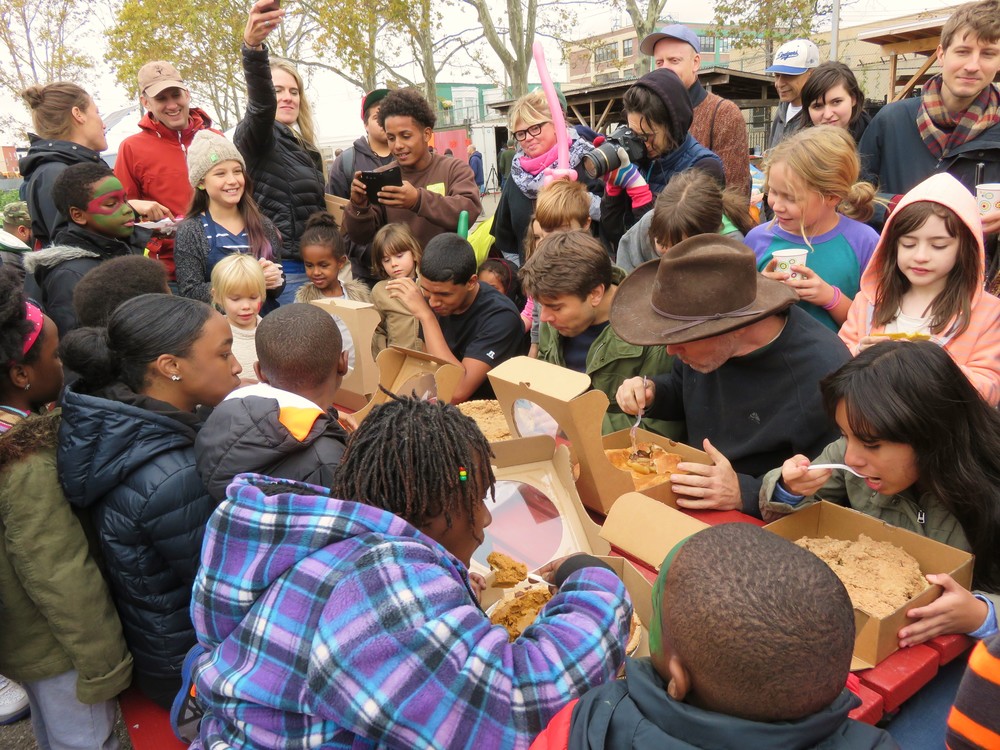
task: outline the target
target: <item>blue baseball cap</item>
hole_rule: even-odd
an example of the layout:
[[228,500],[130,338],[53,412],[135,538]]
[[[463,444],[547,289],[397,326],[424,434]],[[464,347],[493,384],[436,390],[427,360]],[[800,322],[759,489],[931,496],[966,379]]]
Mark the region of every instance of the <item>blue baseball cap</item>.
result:
[[689,28],[681,24],[672,24],[646,36],[640,44],[640,50],[643,54],[652,55],[656,44],[661,40],[667,38],[676,39],[688,43],[694,49],[697,54],[701,53],[700,43],[697,35]]
[[819,51],[817,45],[808,39],[797,39],[785,43],[777,51],[774,56],[773,64],[763,72],[770,73],[777,73],[789,75],[800,75],[811,69],[815,68],[820,64],[819,57]]

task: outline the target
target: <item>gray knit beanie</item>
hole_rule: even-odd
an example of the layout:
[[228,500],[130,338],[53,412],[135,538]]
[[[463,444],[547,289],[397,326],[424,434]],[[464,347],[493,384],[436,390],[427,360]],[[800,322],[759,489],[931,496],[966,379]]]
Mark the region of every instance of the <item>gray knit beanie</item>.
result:
[[190,185],[194,188],[202,181],[206,173],[217,163],[229,160],[235,160],[246,170],[245,160],[237,148],[223,136],[209,130],[201,130],[196,133],[187,153],[187,159]]

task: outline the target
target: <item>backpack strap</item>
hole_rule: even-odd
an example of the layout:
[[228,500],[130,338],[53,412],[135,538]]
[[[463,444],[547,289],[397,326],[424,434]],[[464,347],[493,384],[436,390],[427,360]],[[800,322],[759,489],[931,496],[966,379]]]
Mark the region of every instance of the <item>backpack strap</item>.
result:
[[355,159],[355,150],[354,146],[349,146],[341,155],[341,168],[343,173],[347,179],[349,186],[353,179]]

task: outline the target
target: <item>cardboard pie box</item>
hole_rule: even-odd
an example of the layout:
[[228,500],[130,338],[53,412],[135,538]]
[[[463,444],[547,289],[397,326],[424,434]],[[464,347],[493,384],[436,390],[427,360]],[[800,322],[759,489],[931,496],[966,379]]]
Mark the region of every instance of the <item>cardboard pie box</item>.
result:
[[[636,490],[630,473],[618,469],[609,461],[604,450],[631,447],[630,430],[626,429],[602,436],[602,423],[610,401],[603,392],[592,389],[589,376],[560,366],[527,357],[515,357],[493,368],[488,375],[512,435],[521,436],[554,432],[557,424],[559,439],[569,443],[575,473],[578,467],[576,486],[584,505],[606,515],[620,496]],[[707,464],[713,463],[704,452],[640,428],[637,432],[637,442],[653,442],[668,452],[680,454],[685,461]],[[676,508],[676,499],[669,482],[665,482],[640,490],[644,495]]]
[[[890,542],[910,554],[917,560],[922,573],[948,573],[960,586],[971,588],[974,558],[972,554],[895,526],[855,510],[825,501],[821,501],[786,516],[763,527],[793,542],[803,537],[817,538],[828,537],[845,540],[856,541],[861,533],[877,541]],[[930,586],[889,616],[879,619],[861,610],[855,609],[856,634],[852,670],[872,668],[898,649],[898,631],[912,621],[906,614],[910,609],[926,605],[938,598],[941,592],[940,586]]]
[[[377,383],[393,394],[410,397],[415,393],[420,398],[431,396],[444,403],[448,403],[464,374],[462,368],[426,353],[395,346],[391,346],[381,351],[375,361],[379,372]],[[353,418],[359,424],[376,405],[386,402],[389,397],[377,386],[368,402],[354,413]]]
[[495,575],[489,571],[486,556],[495,549],[527,563],[529,570],[535,570],[551,560],[576,552],[585,552],[604,559],[622,578],[644,629],[637,656],[648,655],[648,627],[652,614],[652,583],[632,563],[622,557],[610,557],[612,545],[655,569],[676,542],[706,526],[677,511],[639,493],[629,493],[612,510],[603,529],[592,521],[582,503],[573,483],[568,449],[545,435],[492,444],[495,455],[493,463],[497,483],[496,502],[489,505],[494,521],[485,530],[486,540],[473,556],[470,569],[487,577],[487,587],[480,600],[485,610],[503,596],[504,590],[494,585]]
[[347,409],[358,410],[367,404],[376,390],[379,380],[379,375],[372,352],[372,341],[374,333],[382,319],[373,304],[344,299],[326,298],[310,302],[325,311],[343,320],[352,337],[354,349],[354,366],[343,379],[341,386],[337,393],[337,403]]

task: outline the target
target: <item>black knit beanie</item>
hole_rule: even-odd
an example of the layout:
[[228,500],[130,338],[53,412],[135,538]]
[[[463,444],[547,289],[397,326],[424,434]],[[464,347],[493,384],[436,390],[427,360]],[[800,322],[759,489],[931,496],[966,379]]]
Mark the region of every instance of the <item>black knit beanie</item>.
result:
[[669,115],[668,130],[673,140],[678,146],[684,142],[692,123],[693,114],[688,91],[675,73],[667,68],[658,68],[642,76],[634,85],[643,87],[655,93],[663,102]]

